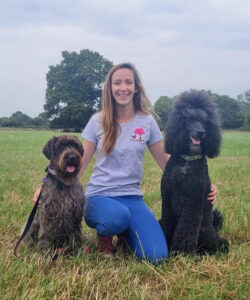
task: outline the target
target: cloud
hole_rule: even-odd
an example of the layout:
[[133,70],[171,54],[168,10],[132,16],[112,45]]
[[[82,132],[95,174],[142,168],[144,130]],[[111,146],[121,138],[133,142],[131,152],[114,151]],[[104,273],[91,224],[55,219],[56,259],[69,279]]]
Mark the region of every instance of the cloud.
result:
[[249,84],[250,56],[250,42],[249,38],[250,26],[250,5],[249,1],[218,0],[204,1],[192,0],[188,1],[180,0],[173,1],[159,0],[129,0],[125,2],[109,0],[93,0],[88,2],[79,0],[57,0],[51,1],[24,0],[20,1],[5,1],[1,3],[0,20],[0,37],[1,41],[0,62],[1,66],[0,79],[1,83],[0,88],[1,116],[8,116],[15,111],[19,110],[33,117],[42,112],[45,101],[46,77],[48,66],[60,63],[62,50],[79,51],[87,48],[97,52],[115,63],[126,61],[133,62],[137,67],[141,75],[147,92],[153,102],[163,95],[173,96],[187,88],[200,88],[207,89],[234,97],[250,88]]

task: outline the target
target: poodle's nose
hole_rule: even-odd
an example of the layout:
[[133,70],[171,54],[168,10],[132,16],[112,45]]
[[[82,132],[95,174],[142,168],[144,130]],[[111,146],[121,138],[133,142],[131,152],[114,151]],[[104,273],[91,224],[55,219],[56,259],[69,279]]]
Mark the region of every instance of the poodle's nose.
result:
[[205,131],[198,131],[197,133],[197,137],[200,139],[203,139],[205,136]]

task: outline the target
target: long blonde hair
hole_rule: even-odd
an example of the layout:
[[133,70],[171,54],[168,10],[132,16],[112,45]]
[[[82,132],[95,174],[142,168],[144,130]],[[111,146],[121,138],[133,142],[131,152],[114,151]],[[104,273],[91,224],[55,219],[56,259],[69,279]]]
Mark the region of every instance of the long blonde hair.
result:
[[145,114],[150,114],[154,113],[152,105],[146,94],[142,84],[141,80],[137,71],[134,66],[130,63],[122,63],[114,66],[109,72],[104,83],[102,94],[102,105],[101,116],[102,114],[101,122],[104,132],[103,140],[102,144],[101,153],[109,154],[113,149],[117,139],[120,133],[120,126],[117,120],[116,102],[115,101],[112,94],[112,77],[114,73],[118,70],[123,68],[128,69],[132,71],[134,75],[135,88],[137,91],[134,95],[133,102],[136,113],[139,111]]

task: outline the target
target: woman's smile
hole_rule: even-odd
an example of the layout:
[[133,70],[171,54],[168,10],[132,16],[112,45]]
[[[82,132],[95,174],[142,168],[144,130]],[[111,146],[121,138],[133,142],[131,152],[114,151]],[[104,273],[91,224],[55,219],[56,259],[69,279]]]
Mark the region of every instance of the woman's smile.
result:
[[115,72],[114,73],[112,77],[112,94],[115,101],[117,105],[131,105],[133,104],[133,100],[134,94],[136,91],[134,80],[134,75],[132,71],[128,69],[124,68],[120,69]]

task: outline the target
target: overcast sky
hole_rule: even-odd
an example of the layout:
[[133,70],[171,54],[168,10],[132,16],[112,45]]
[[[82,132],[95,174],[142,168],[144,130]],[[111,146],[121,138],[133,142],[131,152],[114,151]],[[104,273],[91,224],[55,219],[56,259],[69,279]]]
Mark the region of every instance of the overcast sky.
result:
[[153,103],[161,96],[174,96],[189,88],[204,89],[223,95],[225,94],[235,98],[250,88],[250,0],[123,0],[7,0],[0,0],[0,102],[1,106],[0,117],[8,116],[19,110],[33,118],[42,112],[45,101],[46,75],[49,65],[55,65],[61,62],[61,52],[65,50],[78,52],[82,49],[89,49],[97,52],[114,63],[130,61],[135,64],[141,76],[147,93]]

